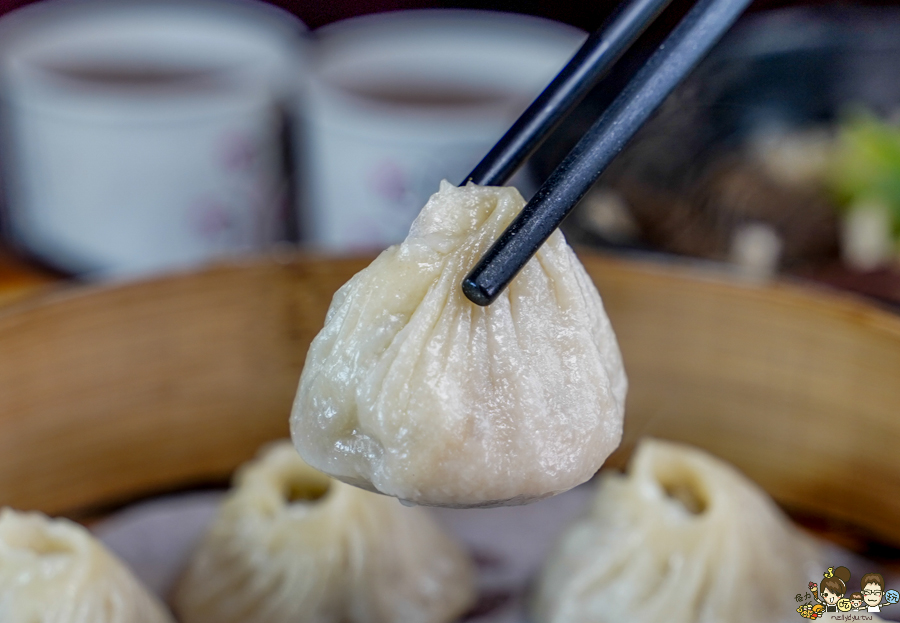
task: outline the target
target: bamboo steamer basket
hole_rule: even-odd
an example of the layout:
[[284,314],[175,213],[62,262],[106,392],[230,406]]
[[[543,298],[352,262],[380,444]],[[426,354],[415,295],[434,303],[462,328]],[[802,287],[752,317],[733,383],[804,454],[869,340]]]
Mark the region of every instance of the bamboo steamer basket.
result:
[[[236,466],[252,457],[263,442],[288,435],[288,415],[308,345],[321,326],[333,293],[371,259],[326,259],[293,255],[256,259],[153,280],[110,287],[68,287],[0,311],[0,504],[80,517],[158,493],[224,482]],[[630,381],[624,443],[610,463],[621,464],[640,435],[651,435],[695,444],[733,463],[791,511],[848,523],[883,543],[900,544],[900,318],[855,298],[793,284],[741,285],[709,271],[605,257],[582,251],[582,261],[599,288],[622,348]]]

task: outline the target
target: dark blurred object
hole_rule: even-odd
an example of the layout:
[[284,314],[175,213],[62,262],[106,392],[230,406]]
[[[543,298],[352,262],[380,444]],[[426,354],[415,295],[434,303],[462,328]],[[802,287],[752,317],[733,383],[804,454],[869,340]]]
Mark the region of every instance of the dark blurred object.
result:
[[[758,145],[769,137],[804,142],[807,134],[833,126],[850,105],[861,105],[885,118],[900,105],[900,11],[892,8],[827,7],[787,9],[748,16],[741,22],[622,153],[565,227],[572,239],[587,244],[630,245],[719,260],[732,257],[736,230],[748,223],[765,223],[780,239],[780,265],[786,269],[828,263],[838,256],[838,216],[822,185],[804,178],[803,172],[781,171],[760,159]],[[609,87],[599,86],[555,141],[531,161],[538,180],[547,174],[607,103]],[[630,219],[631,235],[618,237],[618,229],[597,227],[598,214],[597,196],[606,212],[610,188]],[[816,156],[813,144],[808,159],[803,153],[795,162],[800,169]]]
[[24,260],[1,248],[0,249],[0,307],[23,299],[44,289],[48,286],[61,280],[60,276]]
[[[620,2],[616,0],[601,0],[597,2],[546,2],[539,0],[333,0],[326,2],[319,0],[268,0],[273,4],[293,13],[299,17],[312,29],[343,19],[360,15],[396,10],[426,8],[468,8],[514,12],[540,16],[567,23],[589,31],[596,30]],[[818,5],[829,4],[820,0],[756,0],[751,7],[752,11],[799,5]],[[0,0],[0,14],[37,1],[33,0]],[[873,6],[897,4],[896,0],[868,0],[853,4]],[[662,20],[669,30],[678,19],[674,16],[663,16]],[[674,4],[688,7],[693,3],[689,0],[675,0]]]
[[678,193],[654,187],[639,177],[623,171],[613,184],[622,195],[636,221],[641,239],[651,247],[675,253],[725,261],[730,257],[734,233],[742,224],[756,222],[769,224],[781,238],[781,265],[790,266],[833,258],[837,253],[838,225],[837,215],[828,201],[815,189],[791,187],[777,182],[759,168],[738,158],[723,157],[724,162],[709,166],[702,175],[690,181]]
[[809,266],[796,271],[796,276],[815,281],[840,290],[848,290],[875,300],[900,313],[900,273],[895,269],[883,268],[863,273],[849,269],[838,261],[815,266]]

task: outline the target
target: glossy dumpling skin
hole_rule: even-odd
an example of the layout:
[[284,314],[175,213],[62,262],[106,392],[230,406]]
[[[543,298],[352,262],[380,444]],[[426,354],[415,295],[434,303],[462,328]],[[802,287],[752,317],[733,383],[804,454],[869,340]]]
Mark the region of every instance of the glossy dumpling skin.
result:
[[793,621],[797,618],[795,596],[826,568],[819,545],[794,526],[763,491],[731,466],[701,451],[684,445],[645,439],[638,447],[626,474],[603,474],[589,514],[569,528],[547,562],[539,581],[533,616],[536,623],[598,623],[627,621],[631,623],[737,623]]
[[175,623],[157,599],[149,594],[128,569],[81,526],[65,519],[51,519],[40,513],[22,513],[5,507],[0,513],[0,620],[4,623]]
[[416,219],[405,242],[385,250],[371,265],[352,278],[335,294],[324,327],[310,346],[291,415],[292,439],[307,463],[345,482],[419,504],[458,507],[473,507],[528,503],[569,489],[589,479],[620,442],[627,381],[617,343],[596,288],[560,232],[555,232],[496,302],[487,308],[470,303],[460,290],[463,278],[523,207],[524,201],[515,189],[469,185],[460,189],[444,181]]
[[175,591],[173,605],[181,623],[449,623],[465,612],[474,600],[474,570],[466,553],[440,529],[425,509],[405,508],[395,500],[363,491],[328,478],[305,464],[286,439],[263,450],[259,458],[243,467],[236,477],[235,485],[220,509],[210,529],[192,557]]

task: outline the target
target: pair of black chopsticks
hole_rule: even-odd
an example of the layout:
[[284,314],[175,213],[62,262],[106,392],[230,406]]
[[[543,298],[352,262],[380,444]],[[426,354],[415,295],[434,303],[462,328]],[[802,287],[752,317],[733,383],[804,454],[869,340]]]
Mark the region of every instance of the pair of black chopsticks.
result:
[[[463,292],[472,302],[484,306],[494,301],[571,211],[623,147],[682,80],[688,75],[743,12],[751,0],[699,0],[545,182],[516,218],[485,254],[462,283]],[[463,182],[484,185],[503,185],[634,42],[671,0],[631,0],[612,17],[604,28],[591,35],[566,66]]]

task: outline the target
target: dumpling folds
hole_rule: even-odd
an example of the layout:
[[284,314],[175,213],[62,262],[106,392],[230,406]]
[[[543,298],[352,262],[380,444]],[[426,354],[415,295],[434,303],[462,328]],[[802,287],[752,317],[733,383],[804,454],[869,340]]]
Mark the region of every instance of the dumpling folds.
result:
[[516,189],[469,185],[460,189],[444,181],[417,217],[405,242],[385,250],[371,265],[352,278],[335,295],[323,328],[310,346],[292,413],[292,436],[297,449],[310,465],[350,484],[425,505],[468,507],[526,503],[564,491],[589,479],[620,442],[627,381],[617,343],[596,288],[560,232],[554,233],[496,302],[484,308],[467,301],[460,287],[464,277],[525,204]]
[[539,582],[535,607],[536,623],[628,622],[633,623],[739,623],[789,621],[797,619],[795,595],[806,590],[809,580],[820,576],[824,566],[818,544],[794,527],[764,492],[732,467],[699,450],[677,444],[645,439],[637,449],[626,474],[603,475],[589,515],[571,527],[547,562]]
[[397,501],[333,481],[305,464],[287,440],[265,449],[258,459],[239,470],[235,485],[187,567],[174,596],[175,612],[183,623],[445,623],[455,619],[470,606],[474,598],[474,571],[468,557],[437,525],[424,509],[403,508]]
[[4,623],[175,623],[161,604],[143,588],[124,565],[110,553],[80,525],[63,519],[51,519],[39,513],[21,513],[5,507],[0,514],[0,620]]

